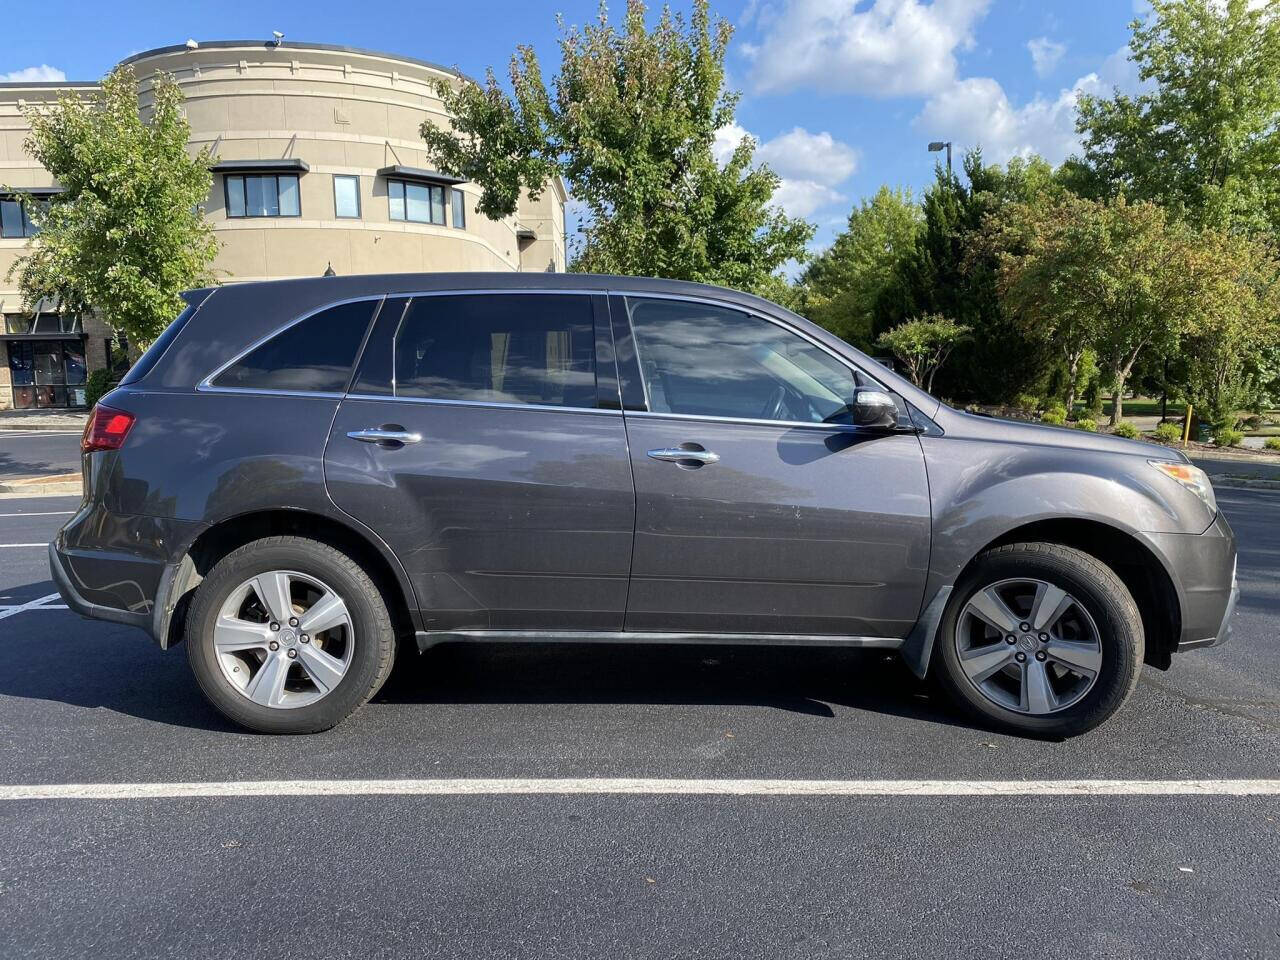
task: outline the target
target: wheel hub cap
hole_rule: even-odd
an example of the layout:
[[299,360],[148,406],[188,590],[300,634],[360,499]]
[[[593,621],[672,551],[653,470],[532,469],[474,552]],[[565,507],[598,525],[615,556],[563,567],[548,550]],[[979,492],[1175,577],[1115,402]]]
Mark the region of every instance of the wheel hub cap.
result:
[[971,685],[988,700],[1010,711],[1032,715],[1044,715],[1064,710],[1080,702],[1094,686],[1102,667],[1101,639],[1092,616],[1076,598],[1057,585],[1033,577],[998,581],[976,591],[961,610],[953,640],[961,669]]
[[322,699],[341,682],[352,662],[355,640],[352,619],[343,599],[331,588],[314,577],[295,571],[279,570],[260,574],[247,580],[231,591],[220,609],[214,628],[213,644],[222,675],[234,690],[257,704],[275,709],[299,708]]

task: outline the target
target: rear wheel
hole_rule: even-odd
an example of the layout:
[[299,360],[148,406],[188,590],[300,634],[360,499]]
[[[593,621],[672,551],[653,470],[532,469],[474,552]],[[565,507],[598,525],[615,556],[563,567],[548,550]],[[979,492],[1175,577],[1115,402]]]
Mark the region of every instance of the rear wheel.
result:
[[957,584],[938,632],[935,663],[941,684],[958,704],[981,719],[1015,732],[1044,736],[1071,736],[1093,729],[1117,711],[1136,685],[1144,649],[1142,620],[1131,595],[1112,570],[1087,553],[1056,544],[1028,543],[1003,546],[981,555]]
[[212,704],[230,719],[257,731],[273,733],[306,733],[327,729],[342,721],[375,694],[391,671],[395,642],[387,607],[374,583],[356,562],[336,548],[302,537],[270,537],[245,545],[219,560],[198,588],[187,623],[186,646],[197,681]]

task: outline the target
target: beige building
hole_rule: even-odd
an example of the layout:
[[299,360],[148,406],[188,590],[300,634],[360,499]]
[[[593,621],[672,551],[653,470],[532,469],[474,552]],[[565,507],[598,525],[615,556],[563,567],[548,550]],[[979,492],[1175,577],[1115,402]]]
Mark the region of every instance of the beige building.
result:
[[[424,61],[338,46],[292,42],[220,41],[151,50],[129,58],[140,79],[140,108],[148,109],[151,78],[157,70],[174,75],[184,95],[193,152],[207,146],[212,150],[214,182],[205,210],[221,246],[213,269],[223,283],[340,273],[565,270],[564,186],[557,179],[535,200],[524,196],[514,216],[496,221],[476,213],[479,188],[431,170],[419,132],[422,122],[450,123],[434,87],[439,79],[457,79],[453,71]],[[6,272],[28,243],[39,241],[22,208],[11,196],[0,195],[0,403],[0,407],[67,406],[82,402],[85,372],[108,364],[110,332],[99,322],[28,309]],[[36,196],[58,190],[51,176],[24,151],[23,105],[52,101],[66,90],[93,92],[95,84],[0,84],[0,185]]]

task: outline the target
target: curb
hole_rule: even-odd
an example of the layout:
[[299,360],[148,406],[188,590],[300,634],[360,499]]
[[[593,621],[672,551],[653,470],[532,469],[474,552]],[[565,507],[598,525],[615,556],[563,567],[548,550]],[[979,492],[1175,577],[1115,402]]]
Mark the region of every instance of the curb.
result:
[[1275,490],[1280,491],[1280,480],[1251,477],[1239,477],[1227,475],[1210,475],[1209,479],[1215,489],[1252,489]]
[[81,495],[83,491],[82,478],[79,474],[65,474],[55,476],[22,478],[0,483],[0,497],[25,497]]

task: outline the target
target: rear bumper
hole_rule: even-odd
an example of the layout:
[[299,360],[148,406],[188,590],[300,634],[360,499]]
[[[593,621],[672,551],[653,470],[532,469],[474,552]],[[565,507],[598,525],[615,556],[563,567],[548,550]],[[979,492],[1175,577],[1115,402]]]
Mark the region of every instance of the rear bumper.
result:
[[89,503],[62,529],[48,548],[51,578],[69,608],[82,616],[142,628],[163,646],[168,645],[169,621],[173,612],[173,587],[179,578],[187,547],[201,527],[197,524],[158,518],[126,516],[105,510],[100,504]]

